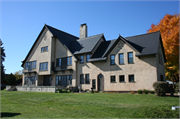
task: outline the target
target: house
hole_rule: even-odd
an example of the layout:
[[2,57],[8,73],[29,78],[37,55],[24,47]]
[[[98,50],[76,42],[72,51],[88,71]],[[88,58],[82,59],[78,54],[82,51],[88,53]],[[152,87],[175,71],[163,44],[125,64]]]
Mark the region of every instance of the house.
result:
[[83,90],[91,90],[91,88],[97,91],[117,91],[121,92],[128,91],[136,91],[140,89],[146,89],[153,90],[153,83],[157,81],[165,81],[165,69],[164,64],[166,60],[162,41],[160,31],[152,33],[144,34],[125,38],[120,35],[117,39],[111,40],[105,40],[104,34],[100,34],[88,37],[87,32],[87,25],[83,23],[80,27],[80,36],[78,37],[72,35],[63,31],[57,29],[45,24],[39,35],[30,50],[26,57],[22,62],[23,72],[23,81],[22,85],[28,87],[38,87],[43,86],[59,88],[79,87]]

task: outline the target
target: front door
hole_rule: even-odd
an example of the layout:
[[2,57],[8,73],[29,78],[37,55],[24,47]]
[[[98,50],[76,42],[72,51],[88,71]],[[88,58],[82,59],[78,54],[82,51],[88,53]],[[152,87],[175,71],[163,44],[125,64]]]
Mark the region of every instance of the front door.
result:
[[43,79],[43,86],[51,86],[51,76],[44,76]]
[[104,89],[104,78],[102,74],[101,74],[99,75],[98,76],[98,91],[103,91]]

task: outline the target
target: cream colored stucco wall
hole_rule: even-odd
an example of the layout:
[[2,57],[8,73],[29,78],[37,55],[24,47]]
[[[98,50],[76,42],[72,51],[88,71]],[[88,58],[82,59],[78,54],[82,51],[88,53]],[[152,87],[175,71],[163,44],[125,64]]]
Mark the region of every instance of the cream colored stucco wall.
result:
[[[37,38],[37,44],[36,42],[34,49],[33,47],[32,51],[28,57],[26,61],[27,62],[36,61],[36,69],[32,69],[32,71],[36,71],[37,72],[36,77],[36,83],[38,86],[37,82],[38,84],[38,75],[50,75],[51,73],[51,49],[52,35],[50,31],[46,28],[45,28],[42,33],[40,37],[39,38],[38,40]],[[39,71],[39,69],[40,63],[44,63],[42,62],[48,62],[48,70],[46,71]],[[26,77],[34,76],[33,73],[29,74],[30,73],[24,73],[23,76],[23,85],[24,83],[25,76]],[[46,52],[41,52],[41,48],[48,46],[48,51]],[[23,72],[28,72],[28,70],[24,69]],[[23,66],[25,69],[25,62]]]
[[[88,89],[90,90],[92,86],[92,79],[96,79],[96,89],[98,89],[97,84],[97,78],[100,73],[104,76],[104,91],[136,91],[139,89],[146,89],[153,90],[152,84],[157,80],[156,61],[156,57],[150,56],[143,57],[139,58],[135,56],[136,52],[133,50],[127,45],[120,41],[110,53],[108,56],[106,61],[97,62],[91,63],[86,63],[86,55],[84,55],[85,63],[83,64],[77,63],[78,73],[77,78],[78,86],[81,86],[82,89]],[[90,84],[80,84],[80,74],[89,74],[90,80]],[[128,58],[127,53],[129,52],[133,52],[134,58],[134,64],[128,64]],[[124,53],[124,65],[119,65],[119,53]],[[111,54],[115,54],[115,61],[116,65],[110,65],[110,55],[113,55]],[[135,79],[135,83],[130,83],[127,76],[131,74],[134,74]],[[125,75],[125,83],[120,83],[119,80],[119,75]],[[116,78],[116,83],[111,83],[110,80],[110,76],[114,76],[115,74]]]

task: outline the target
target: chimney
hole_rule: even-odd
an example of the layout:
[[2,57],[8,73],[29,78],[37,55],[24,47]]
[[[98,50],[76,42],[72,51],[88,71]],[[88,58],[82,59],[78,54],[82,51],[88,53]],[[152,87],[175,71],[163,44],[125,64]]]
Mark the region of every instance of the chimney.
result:
[[82,24],[81,23],[80,30],[80,39],[88,37],[87,36],[87,27],[86,23]]

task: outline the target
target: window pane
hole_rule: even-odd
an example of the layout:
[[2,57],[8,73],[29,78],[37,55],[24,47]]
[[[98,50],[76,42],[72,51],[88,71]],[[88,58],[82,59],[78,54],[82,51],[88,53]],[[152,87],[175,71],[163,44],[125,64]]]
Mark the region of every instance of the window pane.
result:
[[89,62],[90,56],[91,55],[86,55],[86,62]]
[[80,56],[81,61],[79,62],[82,63],[84,62],[84,57],[82,56]]
[[61,59],[59,59],[59,66],[61,66]]
[[110,58],[111,65],[114,65],[115,63],[115,55],[111,55]]
[[119,82],[124,82],[124,75],[120,75],[119,78]]
[[115,76],[111,76],[111,82],[115,82],[116,81]]
[[67,74],[67,81],[66,79],[67,83],[66,83],[68,86],[69,82],[69,76]]
[[119,64],[123,64],[124,62],[124,55],[123,54],[119,54]]
[[129,75],[129,82],[134,82],[134,75]]
[[48,45],[46,48],[46,51],[48,51]]
[[86,84],[89,84],[89,74],[85,74],[85,79],[86,77],[85,81],[86,79]]
[[96,89],[96,80],[92,80],[92,85],[93,89]]
[[129,53],[128,54],[128,63],[133,63],[133,53],[131,52]]
[[61,76],[59,76],[59,80],[58,85],[61,85]]
[[44,50],[44,48],[41,48],[41,52],[45,51]]
[[72,57],[70,57],[70,65],[72,65]]
[[82,73],[80,76],[80,84],[84,84],[84,75]]
[[72,84],[72,75],[69,76],[70,84]]

